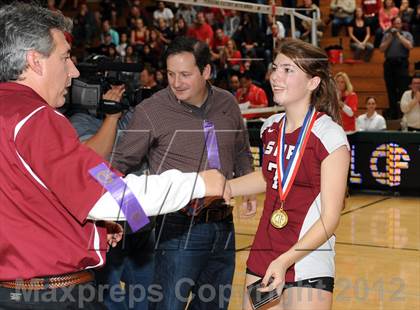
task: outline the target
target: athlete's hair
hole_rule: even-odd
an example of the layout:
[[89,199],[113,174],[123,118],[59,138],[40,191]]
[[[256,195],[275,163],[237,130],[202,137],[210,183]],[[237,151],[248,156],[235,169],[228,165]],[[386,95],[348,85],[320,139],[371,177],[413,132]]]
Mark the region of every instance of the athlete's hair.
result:
[[72,21],[58,12],[54,12],[35,4],[28,4],[15,1],[14,3],[0,7],[0,82],[13,81],[19,79],[21,75],[27,67],[26,55],[28,51],[34,50],[48,57],[55,48],[51,30],[55,29],[71,33],[72,25]]
[[317,76],[321,80],[317,88],[311,93],[311,104],[315,107],[317,111],[324,112],[332,118],[337,123],[341,124],[340,110],[338,101],[336,84],[331,72],[330,66],[327,55],[321,49],[299,39],[285,38],[280,43],[277,49],[276,54],[280,53],[291,59],[297,66],[311,78]]

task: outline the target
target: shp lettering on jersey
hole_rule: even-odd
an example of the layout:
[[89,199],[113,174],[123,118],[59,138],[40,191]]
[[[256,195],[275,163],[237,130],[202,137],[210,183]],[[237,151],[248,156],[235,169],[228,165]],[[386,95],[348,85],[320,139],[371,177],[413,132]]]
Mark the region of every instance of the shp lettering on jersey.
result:
[[[264,155],[272,155],[275,157],[277,157],[278,152],[278,148],[276,145],[276,141],[269,141],[266,146],[264,151]],[[295,147],[294,145],[289,145],[285,144],[285,148],[286,160],[289,160],[293,154]]]
[[[271,155],[274,157],[274,161],[269,161],[268,165],[267,166],[267,170],[270,172],[274,172],[272,187],[272,188],[277,190],[278,188],[278,183],[277,164],[275,158],[277,157],[278,151],[277,142],[275,141],[269,141],[266,146],[264,150],[264,155]],[[289,145],[285,144],[284,151],[286,155],[285,157],[287,161],[290,159],[293,154],[295,147],[294,145]]]

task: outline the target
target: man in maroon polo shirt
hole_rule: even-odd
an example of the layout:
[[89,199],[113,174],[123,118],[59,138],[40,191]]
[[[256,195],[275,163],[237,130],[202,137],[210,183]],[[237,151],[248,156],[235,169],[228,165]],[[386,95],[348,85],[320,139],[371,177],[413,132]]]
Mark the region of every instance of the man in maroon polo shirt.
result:
[[[106,251],[109,245],[115,246],[122,236],[121,227],[106,220],[120,220],[137,221],[141,209],[147,216],[176,211],[186,205],[191,198],[200,198],[206,195],[215,196],[223,194],[224,178],[215,170],[197,174],[172,170],[157,176],[148,176],[146,189],[146,177],[129,175],[121,179],[119,171],[111,172],[102,158],[79,141],[75,131],[67,119],[54,109],[64,105],[67,88],[79,74],[70,57],[70,47],[64,36],[64,31],[71,31],[71,22],[61,14],[33,5],[18,3],[0,7],[0,106],[0,241],[0,309],[104,309],[93,285],[93,276],[89,270],[104,265]],[[121,214],[120,205],[128,208]],[[225,191],[224,198],[228,199],[229,191]]]

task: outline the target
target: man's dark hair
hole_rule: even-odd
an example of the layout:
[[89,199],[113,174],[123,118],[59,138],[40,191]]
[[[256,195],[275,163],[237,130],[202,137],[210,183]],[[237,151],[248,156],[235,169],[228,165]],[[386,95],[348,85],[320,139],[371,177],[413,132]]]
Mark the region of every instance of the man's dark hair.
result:
[[211,57],[210,50],[207,44],[194,38],[185,36],[179,36],[174,39],[170,44],[167,49],[165,53],[165,59],[168,60],[169,56],[179,54],[185,52],[193,54],[194,58],[195,58],[196,64],[202,74],[204,69],[207,65],[211,64]]
[[156,68],[155,68],[149,63],[145,63],[144,65],[144,69],[142,70],[146,70],[149,75],[154,75],[152,76],[156,77]]
[[391,24],[395,24],[394,23],[396,19],[400,19],[401,21],[401,16],[398,15],[391,18]]
[[240,78],[243,78],[247,80],[252,80],[252,75],[250,71],[251,70],[247,70],[245,71],[241,74]]

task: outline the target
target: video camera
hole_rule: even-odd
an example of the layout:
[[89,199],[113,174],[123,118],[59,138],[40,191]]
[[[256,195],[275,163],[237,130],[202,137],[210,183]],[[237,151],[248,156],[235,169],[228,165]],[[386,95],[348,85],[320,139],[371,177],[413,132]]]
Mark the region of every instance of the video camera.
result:
[[392,35],[396,36],[398,32],[399,34],[400,32],[398,29],[394,28],[390,28],[389,31]]
[[[150,89],[138,87],[138,78],[134,73],[140,73],[144,67],[142,63],[123,63],[115,62],[104,56],[93,55],[86,62],[80,63],[77,67],[80,73],[80,77],[73,80],[68,100],[70,112],[85,111],[101,116],[108,114],[116,113],[127,110],[131,107],[135,106],[151,95]],[[104,94],[113,86],[125,84],[125,92],[120,102],[106,101],[102,99]]]

